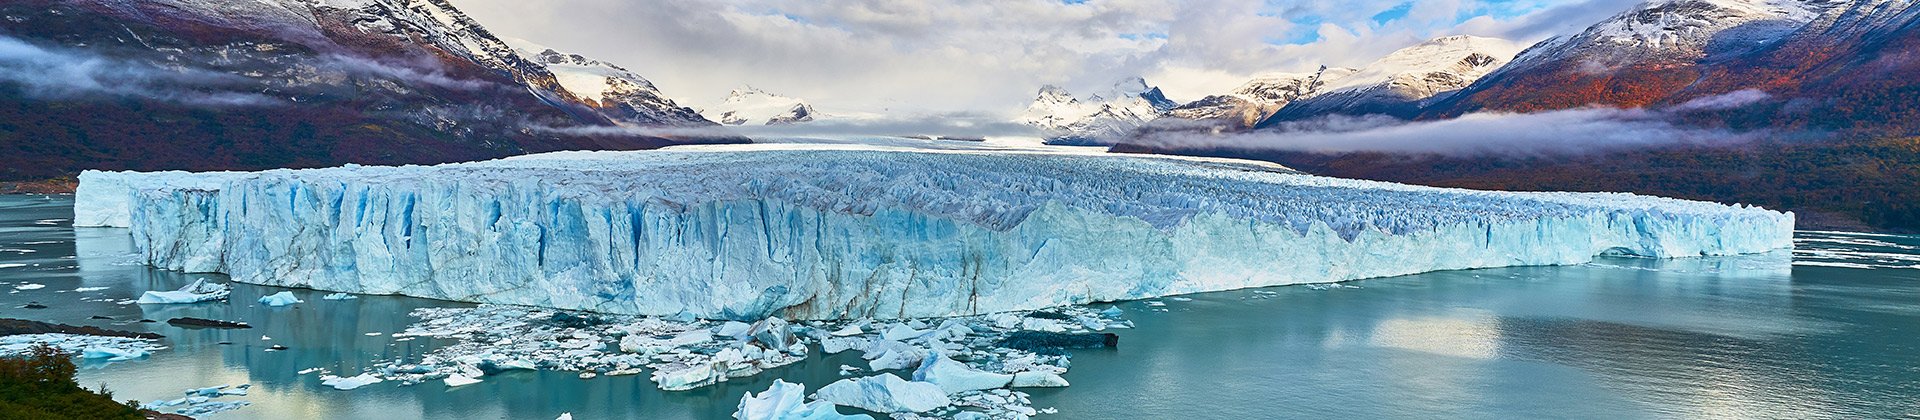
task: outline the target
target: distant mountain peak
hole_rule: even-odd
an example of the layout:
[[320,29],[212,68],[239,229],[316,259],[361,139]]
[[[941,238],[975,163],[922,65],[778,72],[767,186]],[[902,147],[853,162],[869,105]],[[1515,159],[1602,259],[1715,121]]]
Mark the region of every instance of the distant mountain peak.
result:
[[1018,122],[1040,129],[1049,137],[1058,141],[1072,143],[1103,143],[1130,132],[1135,128],[1162,116],[1178,104],[1166,98],[1159,88],[1150,85],[1141,77],[1129,77],[1118,80],[1105,91],[1078,99],[1065,89],[1054,85],[1043,85],[1038,91],[1035,99],[1019,117]]
[[800,99],[771,93],[749,85],[731,90],[721,104],[710,109],[703,110],[703,114],[726,125],[774,125],[800,123],[815,120],[818,114],[810,104]]

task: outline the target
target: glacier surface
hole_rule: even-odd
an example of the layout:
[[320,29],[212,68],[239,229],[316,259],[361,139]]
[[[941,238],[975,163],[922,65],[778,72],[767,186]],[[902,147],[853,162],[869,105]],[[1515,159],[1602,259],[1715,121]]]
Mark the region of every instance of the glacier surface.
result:
[[1453,269],[1586,263],[1599,254],[1666,258],[1751,253],[1791,247],[1792,214],[1750,207],[1614,193],[1520,193],[1447,189],[1311,176],[1260,165],[1166,157],[830,147],[724,146],[633,152],[561,152],[438,166],[362,167],[209,174],[86,172],[76,195],[76,225],[128,226],[146,263],[173,270],[228,273],[235,281],[336,291],[637,314],[747,320],[776,316],[794,319],[939,317],[1276,285],[1329,282]]

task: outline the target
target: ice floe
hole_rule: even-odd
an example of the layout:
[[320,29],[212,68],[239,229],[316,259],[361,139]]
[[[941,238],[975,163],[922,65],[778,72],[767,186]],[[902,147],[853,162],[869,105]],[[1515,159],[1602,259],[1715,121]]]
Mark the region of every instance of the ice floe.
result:
[[159,411],[175,407],[174,413],[190,416],[201,416],[243,408],[252,404],[246,401],[216,401],[215,399],[231,396],[247,397],[251,384],[241,384],[236,386],[222,385],[212,387],[189,389],[184,392],[185,397],[171,400],[160,400],[141,404],[140,409]]
[[286,291],[282,291],[274,294],[259,298],[259,303],[269,306],[278,307],[287,306],[303,302],[295,297],[291,292]]
[[805,385],[790,383],[776,379],[769,389],[756,395],[749,393],[742,398],[733,417],[739,420],[847,420],[862,419],[871,420],[872,417],[864,414],[844,415],[837,412],[834,405],[825,401],[806,401]]
[[822,387],[814,396],[837,405],[849,406],[882,413],[921,412],[931,411],[950,405],[951,401],[939,386],[931,383],[907,381],[891,373],[883,373],[872,376],[844,379]]
[[350,377],[342,377],[330,375],[324,375],[320,377],[322,385],[332,387],[339,390],[353,390],[368,385],[383,382],[383,379],[373,373],[370,372]]
[[143,304],[180,304],[205,302],[225,299],[231,294],[231,288],[227,285],[209,282],[202,278],[174,291],[145,291],[137,302]]
[[95,359],[105,361],[120,361],[144,358],[152,352],[167,348],[157,344],[157,340],[137,338],[55,333],[46,334],[28,334],[0,336],[0,357],[26,353],[36,346],[43,344],[51,346],[67,353],[77,355],[85,359]]

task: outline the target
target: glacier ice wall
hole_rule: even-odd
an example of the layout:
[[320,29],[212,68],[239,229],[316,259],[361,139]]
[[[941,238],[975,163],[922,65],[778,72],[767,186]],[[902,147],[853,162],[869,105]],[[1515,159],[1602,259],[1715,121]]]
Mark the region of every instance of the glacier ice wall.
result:
[[1674,257],[1752,253],[1791,246],[1792,214],[1749,207],[1610,193],[1513,193],[1434,188],[1331,178],[1166,158],[995,153],[820,150],[673,149],[641,152],[564,152],[440,166],[356,167],[215,174],[84,174],[75,213],[110,214],[123,210],[142,255],[152,265],[175,270],[228,273],[235,281],[330,290],[639,314],[735,319],[951,316],[1273,285],[1340,281],[1451,269],[1582,263],[1602,254]]

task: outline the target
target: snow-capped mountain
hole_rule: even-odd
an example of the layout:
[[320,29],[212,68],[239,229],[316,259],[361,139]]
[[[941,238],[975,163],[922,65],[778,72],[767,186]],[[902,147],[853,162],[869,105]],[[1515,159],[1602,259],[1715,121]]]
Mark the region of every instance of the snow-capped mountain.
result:
[[1522,49],[1522,44],[1502,39],[1471,36],[1446,36],[1398,50],[1362,67],[1350,75],[1328,80],[1319,93],[1290,103],[1272,115],[1263,125],[1283,121],[1303,119],[1332,114],[1353,115],[1379,114],[1405,118],[1418,114],[1429,99],[1455,92],[1504,65]]
[[1653,105],[1701,80],[1699,64],[1749,54],[1768,47],[1840,3],[1821,0],[1665,0],[1649,2],[1590,26],[1578,35],[1551,38],[1525,50],[1509,64],[1436,107],[1439,117],[1484,109],[1519,111],[1568,108],[1598,104],[1634,107]]
[[664,96],[651,82],[637,74],[613,64],[587,58],[577,54],[567,54],[520,39],[505,39],[520,56],[542,66],[553,76],[556,83],[576,100],[623,126],[702,126],[711,124],[692,109],[682,107]]
[[1275,73],[1258,76],[1228,94],[1211,96],[1177,107],[1168,114],[1173,117],[1222,123],[1229,128],[1242,128],[1333,114],[1361,115],[1378,113],[1407,118],[1419,112],[1420,106],[1432,98],[1457,91],[1508,62],[1521,48],[1520,44],[1501,39],[1470,36],[1448,36],[1434,39],[1393,52],[1360,68],[1323,67],[1313,73]]
[[1347,68],[1330,68],[1323,66],[1313,73],[1270,73],[1257,76],[1228,94],[1210,96],[1177,107],[1169,112],[1169,116],[1192,120],[1218,121],[1235,128],[1250,127],[1293,102],[1319,94],[1328,82],[1349,76],[1359,70]]
[[[0,81],[0,107],[19,110],[3,118],[22,127],[20,136],[41,139],[30,153],[20,141],[0,145],[0,179],[42,179],[77,173],[80,168],[161,169],[236,169],[330,165],[349,162],[373,164],[438,163],[561,149],[636,149],[686,141],[604,129],[619,126],[713,126],[698,115],[659,95],[645,79],[612,65],[572,55],[514,48],[444,0],[50,0],[0,3],[0,41],[38,57],[38,63],[94,63],[78,67],[39,65],[8,69],[29,74]],[[95,80],[77,85],[47,85],[49,80]]]
[[700,111],[708,118],[729,125],[772,125],[789,124],[813,121],[818,115],[814,108],[804,100],[770,93],[748,86],[731,91],[728,97],[720,105]]
[[1119,81],[1106,91],[1078,99],[1061,87],[1049,85],[1041,87],[1035,99],[1016,121],[1042,130],[1049,142],[1057,144],[1102,144],[1114,141],[1148,122],[1161,117],[1178,105],[1165,97],[1159,88],[1150,86],[1143,79],[1135,77]]

